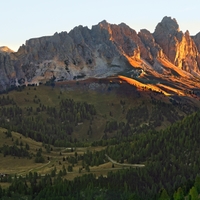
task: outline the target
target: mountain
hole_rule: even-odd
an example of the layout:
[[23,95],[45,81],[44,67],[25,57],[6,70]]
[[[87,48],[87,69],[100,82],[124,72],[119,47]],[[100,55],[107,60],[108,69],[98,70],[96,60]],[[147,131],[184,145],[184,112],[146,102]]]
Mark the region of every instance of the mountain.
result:
[[4,53],[2,52],[9,53],[15,52],[6,46],[1,46],[0,48],[0,52],[1,52]]
[[[123,23],[116,25],[103,21],[89,29],[89,28],[81,26],[76,27],[68,33],[66,32],[56,33],[52,36],[48,36],[27,40],[25,44],[21,46],[17,52],[10,52],[6,53],[0,50],[0,81],[1,90],[5,89],[13,85],[44,82],[55,76],[55,81],[85,79],[91,77],[98,77],[98,78],[121,74],[123,79],[133,84],[135,80],[143,87],[147,82],[152,88],[152,80],[156,80],[154,83],[154,88],[159,91],[183,94],[182,90],[199,88],[198,81],[200,77],[200,32],[195,36],[191,37],[188,31],[184,32],[180,31],[179,26],[176,20],[169,17],[164,17],[160,23],[156,26],[154,33],[150,33],[148,30],[144,29],[138,33]],[[131,70],[133,74],[124,73]],[[132,79],[125,79],[127,77]]]

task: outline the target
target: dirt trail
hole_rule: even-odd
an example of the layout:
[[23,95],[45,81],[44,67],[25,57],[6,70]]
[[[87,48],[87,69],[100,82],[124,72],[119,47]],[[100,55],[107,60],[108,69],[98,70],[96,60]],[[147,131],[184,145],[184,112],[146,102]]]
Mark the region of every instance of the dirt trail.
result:
[[52,162],[48,161],[49,162],[44,164],[44,165],[36,167],[37,168],[31,168],[30,170],[21,172],[17,174],[19,176],[24,175],[34,170],[37,170],[42,168],[50,164]]
[[145,165],[143,164],[131,164],[119,163],[114,160],[111,158],[106,154],[105,155],[111,163],[121,166],[128,167],[145,167]]

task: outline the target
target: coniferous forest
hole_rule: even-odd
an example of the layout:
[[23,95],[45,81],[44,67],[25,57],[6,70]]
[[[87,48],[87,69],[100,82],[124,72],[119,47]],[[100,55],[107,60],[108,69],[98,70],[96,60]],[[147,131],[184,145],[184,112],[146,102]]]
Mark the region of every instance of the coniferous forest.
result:
[[[199,155],[200,151],[200,111],[196,108],[179,104],[172,102],[163,102],[152,97],[149,100],[149,104],[145,103],[138,97],[140,103],[136,105],[128,105],[127,101],[117,99],[122,117],[122,121],[115,117],[115,107],[117,103],[112,101],[106,110],[107,115],[103,114],[101,119],[99,108],[95,103],[87,102],[82,100],[78,101],[71,98],[64,98],[60,92],[56,105],[49,105],[43,101],[39,94],[34,91],[34,95],[30,97],[31,101],[30,106],[20,104],[12,94],[2,94],[0,100],[1,109],[0,126],[8,131],[4,132],[4,137],[13,141],[12,145],[4,144],[0,147],[0,152],[5,158],[14,157],[30,159],[34,159],[35,163],[43,163],[47,159],[44,155],[42,148],[33,153],[30,149],[29,144],[23,142],[19,140],[13,140],[12,132],[19,132],[23,137],[30,138],[38,142],[41,142],[47,153],[51,152],[53,148],[63,147],[67,148],[71,148],[71,155],[65,158],[60,151],[60,155],[63,159],[63,164],[67,159],[68,167],[62,166],[59,171],[55,166],[50,173],[41,174],[36,171],[27,173],[22,175],[12,174],[5,174],[0,177],[0,199],[37,199],[125,199],[148,200],[182,200],[186,199],[194,200],[199,199],[200,189],[200,159]],[[110,168],[106,176],[94,174],[90,171],[93,166],[99,166],[112,161]],[[85,130],[88,140],[84,140],[81,138],[74,137],[78,127],[87,124],[87,128]],[[82,154],[76,152],[75,147],[80,147],[84,148],[85,146],[98,147],[102,147],[102,149],[95,151],[86,151]],[[102,134],[98,140],[93,138],[98,133],[94,131],[98,120],[102,122]],[[74,167],[80,162],[79,175],[71,180],[67,178],[68,174],[73,172]],[[163,122],[164,119],[171,123],[163,128],[158,128]],[[7,183],[6,187],[2,187],[1,183]],[[115,169],[117,165],[122,167],[118,170]],[[25,101],[30,101],[27,94]],[[20,93],[16,90],[14,94]],[[83,170],[87,172],[82,174]]]

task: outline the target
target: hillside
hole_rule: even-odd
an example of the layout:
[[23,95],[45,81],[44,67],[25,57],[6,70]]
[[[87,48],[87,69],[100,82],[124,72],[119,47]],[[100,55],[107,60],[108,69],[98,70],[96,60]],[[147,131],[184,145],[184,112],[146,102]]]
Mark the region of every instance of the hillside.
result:
[[157,91],[152,87],[145,89],[143,85],[135,87],[130,85],[118,78],[110,79],[97,79],[81,81],[73,81],[66,83],[59,83],[54,86],[50,86],[40,85],[39,87],[33,86],[26,87],[11,91],[9,94],[2,94],[0,97],[0,103],[1,107],[0,111],[1,117],[0,122],[0,126],[18,132],[37,141],[56,146],[63,146],[67,147],[73,145],[83,146],[85,142],[90,142],[99,140],[105,137],[112,138],[118,134],[116,130],[118,126],[122,129],[126,127],[126,134],[140,133],[146,130],[154,129],[159,130],[166,127],[174,122],[183,118],[194,111],[199,108],[199,100],[192,97],[179,96],[167,97],[164,93]]
[[[7,129],[0,128],[0,157],[2,161],[0,168],[0,197],[21,198],[40,199],[45,198],[52,199],[64,197],[78,199],[94,197],[122,199],[159,199],[163,196],[173,199],[180,193],[187,198],[192,195],[200,193],[198,180],[199,164],[199,123],[200,113],[194,111],[198,110],[198,104],[186,97],[178,96],[179,100],[185,98],[185,104],[179,104],[162,94],[149,90],[145,91],[133,90],[134,87],[124,82],[117,84],[120,79],[114,79],[110,80],[106,79],[85,81],[77,83],[76,81],[65,84],[61,83],[52,87],[47,86],[18,88],[20,89],[0,96],[1,114],[0,124]],[[71,124],[74,128],[69,139],[66,130],[63,135],[62,126],[68,125],[62,120],[56,120],[61,116],[67,115],[71,109],[75,108],[71,116],[80,112],[80,120],[84,109],[79,111],[80,107],[85,108],[85,115],[91,109],[93,104],[96,111],[92,119],[88,121],[87,117],[81,122],[71,120]],[[46,140],[53,137],[52,130],[57,134],[57,141]],[[98,130],[98,126],[104,126],[104,131]],[[53,117],[49,124],[50,117],[57,113],[57,117]],[[82,104],[86,98],[88,104]],[[43,101],[47,107],[45,111]],[[63,105],[61,111],[59,105]],[[66,106],[70,102],[70,107]],[[46,129],[51,125],[51,129]],[[84,130],[89,130],[85,134]],[[16,129],[20,130],[17,134]],[[60,126],[59,130],[56,125]]]

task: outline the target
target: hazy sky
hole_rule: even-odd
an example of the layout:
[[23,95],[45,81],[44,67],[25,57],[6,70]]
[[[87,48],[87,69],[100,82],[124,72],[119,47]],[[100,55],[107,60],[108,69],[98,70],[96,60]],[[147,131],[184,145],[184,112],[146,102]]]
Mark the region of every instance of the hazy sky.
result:
[[141,29],[145,28],[152,32],[153,32],[157,24],[161,21],[164,16],[170,16],[176,19],[182,31],[189,30],[190,34],[194,35],[200,31],[200,0],[122,0],[0,0],[0,4],[1,8],[0,13],[0,22],[1,26],[0,37],[0,46],[7,46],[16,51],[27,39],[49,35],[52,35],[56,32],[66,31],[68,32],[76,26],[81,25],[90,27],[105,19],[107,22],[117,24],[123,22],[125,23],[138,32]]

